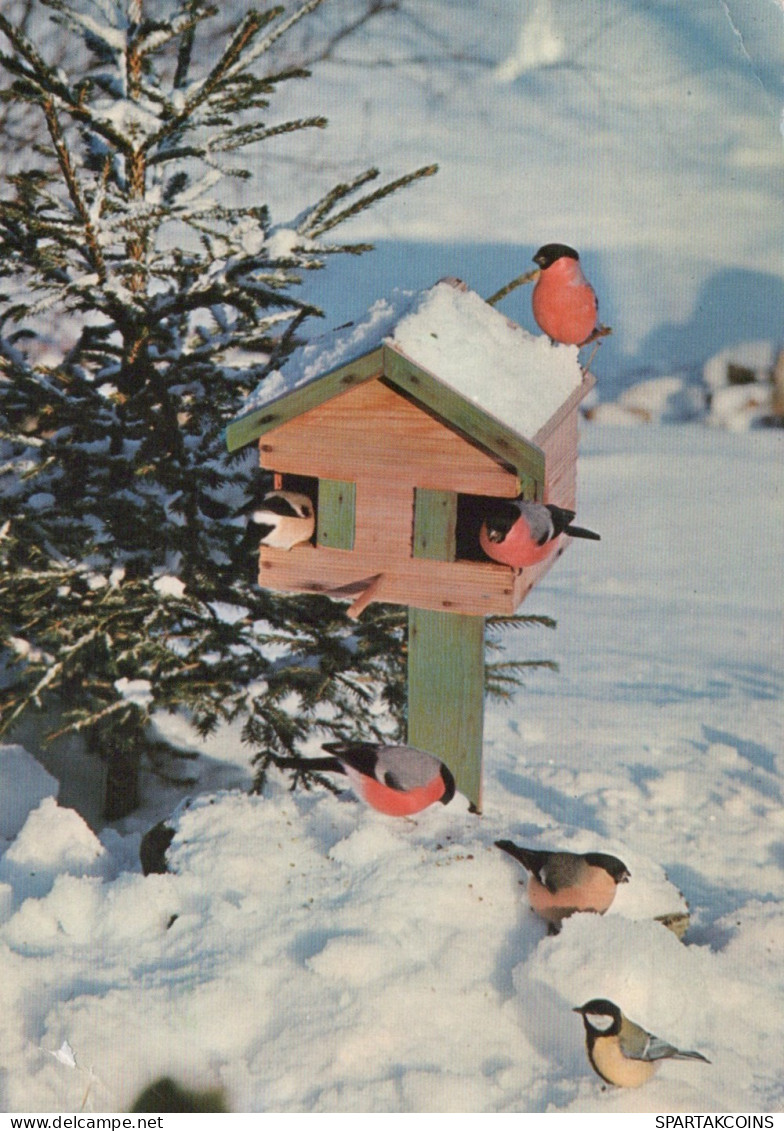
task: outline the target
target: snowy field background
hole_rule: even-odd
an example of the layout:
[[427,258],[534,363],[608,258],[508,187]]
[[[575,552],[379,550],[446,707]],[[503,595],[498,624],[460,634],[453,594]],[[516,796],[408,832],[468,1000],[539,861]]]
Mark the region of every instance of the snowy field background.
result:
[[[399,16],[380,18],[340,45],[317,70],[317,103],[330,119],[328,160],[322,138],[311,134],[281,144],[280,160],[268,149],[258,167],[259,182],[276,215],[289,215],[305,204],[302,186],[292,187],[281,174],[305,172],[325,187],[370,165],[397,172],[438,161],[439,176],[357,219],[346,232],[377,241],[373,261],[345,258],[310,279],[314,298],[329,298],[329,318],[338,324],[396,286],[427,287],[444,275],[457,275],[485,297],[532,266],[531,257],[539,245],[554,239],[576,247],[600,297],[600,317],[615,330],[600,350],[604,400],[640,376],[694,371],[719,348],[780,333],[784,300],[781,215],[784,208],[784,155],[780,120],[784,101],[784,11],[779,0],[511,0],[402,0]],[[529,291],[523,288],[505,299],[500,309],[532,331]],[[288,83],[284,96],[289,114],[312,112],[312,88]],[[329,6],[316,17],[329,25]]]
[[[143,810],[96,835],[72,808],[56,805],[57,784],[21,747],[0,747],[0,1111],[122,1111],[154,1077],[167,1072],[198,1087],[222,1086],[233,1111],[782,1111],[781,1047],[784,994],[784,809],[782,805],[782,430],[728,430],[691,423],[630,428],[585,423],[579,473],[580,521],[602,533],[601,545],[575,545],[527,600],[524,611],[557,617],[555,633],[533,630],[509,639],[507,658],[555,658],[560,672],[534,671],[511,704],[487,706],[485,812],[475,817],[461,798],[404,822],[379,816],[344,794],[246,796],[251,773],[236,734],[226,731],[200,750],[197,785],[179,789],[147,779]],[[308,282],[309,293],[329,307],[329,326],[358,315],[395,285],[415,288],[455,274],[485,295],[528,268],[536,246],[552,238],[577,245],[615,332],[595,361],[601,400],[610,401],[642,377],[673,377],[693,391],[710,356],[758,339],[770,357],[782,343],[780,70],[784,16],[775,0],[666,3],[423,0],[399,40],[377,22],[275,110],[283,117],[307,106],[330,115],[329,150],[320,136],[260,170],[260,195],[284,218],[305,204],[280,181],[287,162],[329,182],[373,162],[395,172],[437,159],[441,174],[352,225],[352,236],[381,239],[376,254],[335,263]],[[492,845],[499,836],[530,845],[615,852],[633,872],[608,916],[575,918],[552,940],[526,908],[521,871]],[[712,1063],[669,1062],[640,1092],[607,1090],[589,1068],[574,1006],[595,995],[612,997],[636,1021],[681,1047],[698,1048]],[[189,792],[194,797],[170,852],[175,874],[143,878],[137,861],[140,835]],[[681,891],[693,916],[683,944],[651,917],[681,907]],[[505,299],[503,311],[532,330],[526,289]],[[381,47],[402,61],[397,68],[363,66]],[[522,15],[532,22],[521,51],[513,50]]]

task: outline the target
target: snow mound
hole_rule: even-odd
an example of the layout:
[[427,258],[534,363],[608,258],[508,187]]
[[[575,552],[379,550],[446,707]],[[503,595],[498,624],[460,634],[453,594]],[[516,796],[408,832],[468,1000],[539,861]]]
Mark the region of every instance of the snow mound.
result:
[[718,352],[709,358],[703,366],[703,380],[708,389],[715,391],[728,385],[733,368],[738,376],[740,370],[747,370],[747,381],[768,382],[775,359],[776,350],[773,342],[769,340],[758,340],[737,343]]
[[36,808],[30,812],[22,828],[0,861],[0,879],[11,882],[24,897],[45,895],[51,888],[57,876],[64,874],[75,876],[102,876],[108,873],[109,857],[106,850],[81,817],[73,810],[59,807],[54,797],[44,798]]
[[635,383],[621,393],[616,402],[603,402],[585,412],[586,417],[597,423],[632,425],[652,423],[681,423],[699,418],[705,411],[705,392],[686,375],[674,374],[653,378]]
[[773,386],[768,382],[753,382],[745,384],[724,386],[712,393],[710,412],[708,419],[710,424],[734,431],[744,431],[764,421],[771,416],[773,408]]
[[743,431],[769,422],[774,412],[774,392],[773,375],[777,351],[773,341],[750,341],[738,343],[719,352],[710,358],[703,367],[703,380],[709,391],[709,409],[708,422],[712,425],[734,431]]

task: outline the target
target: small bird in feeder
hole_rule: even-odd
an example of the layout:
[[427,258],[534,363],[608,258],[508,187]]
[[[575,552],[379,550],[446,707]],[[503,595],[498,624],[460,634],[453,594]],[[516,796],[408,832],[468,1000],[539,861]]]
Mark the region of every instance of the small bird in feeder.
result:
[[548,923],[548,934],[558,934],[563,919],[577,912],[604,913],[613,902],[617,885],[629,881],[630,874],[625,864],[614,856],[602,853],[575,854],[567,851],[546,851],[523,848],[508,840],[495,841],[496,846],[515,858],[530,874],[527,893],[531,909]]
[[573,1010],[582,1015],[586,1033],[586,1051],[592,1068],[606,1082],[621,1087],[638,1087],[649,1081],[661,1059],[695,1059],[710,1063],[700,1052],[680,1050],[648,1032],[625,1016],[617,1005],[605,999],[594,999]]
[[455,795],[455,781],[449,769],[434,756],[416,748],[403,745],[387,745],[378,743],[337,741],[322,745],[334,757],[327,759],[304,759],[298,764],[303,768],[317,771],[342,773],[347,776],[355,792],[372,807],[390,816],[410,816],[439,801],[446,806]]
[[306,542],[312,537],[315,527],[315,518],[313,502],[308,496],[300,493],[279,489],[267,493],[262,502],[251,514],[251,520],[257,528],[261,544],[273,548],[288,550],[299,543]]
[[550,504],[544,504],[518,499],[516,500],[496,500],[481,525],[479,539],[482,549],[493,560],[519,569],[536,564],[549,556],[555,548],[555,541],[561,534],[599,541],[601,536],[591,531],[571,524],[576,512]]
[[557,243],[542,245],[533,257],[540,270],[532,295],[533,316],[538,326],[555,342],[580,346],[592,340],[597,329],[598,303],[595,291],[582,272],[578,253],[568,245]]

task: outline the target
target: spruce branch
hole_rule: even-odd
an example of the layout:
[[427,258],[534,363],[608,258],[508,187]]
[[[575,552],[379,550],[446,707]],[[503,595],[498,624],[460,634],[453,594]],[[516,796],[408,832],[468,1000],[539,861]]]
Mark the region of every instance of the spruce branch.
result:
[[[253,62],[263,54],[267,53],[273,45],[299,22],[321,5],[324,0],[306,0],[290,17],[276,26],[268,36],[254,46],[245,61],[246,66]],[[268,23],[283,13],[284,9],[280,6],[267,12]]]
[[382,199],[389,195],[413,184],[424,178],[434,175],[438,170],[438,165],[430,164],[391,182],[362,198],[346,209],[332,216],[310,229],[309,235],[316,237],[344,222],[377,203]]
[[521,676],[527,669],[545,669],[555,672],[559,670],[558,663],[548,660],[527,660],[517,661],[495,662],[486,666],[485,677],[485,689],[487,694],[497,699],[504,700],[509,700],[517,688],[524,686]]
[[82,193],[71,157],[62,134],[53,102],[47,99],[43,105],[44,116],[66,186],[75,210],[83,228],[91,266],[97,273],[101,282],[106,280],[106,268],[93,223]]
[[19,76],[19,85],[12,88],[10,95],[42,105],[49,97],[58,108],[66,110],[75,120],[90,127],[108,142],[126,154],[132,151],[131,143],[103,117],[94,113],[82,99],[80,87],[73,92],[55,70],[47,65],[30,40],[0,12],[0,31],[4,33],[12,44],[26,67],[14,56],[0,54],[0,64],[11,73]]
[[204,154],[229,151],[285,134],[313,128],[324,129],[327,125],[327,119],[322,116],[297,119],[269,127],[249,125],[235,127],[211,138],[204,147]]
[[222,55],[205,79],[195,85],[195,89],[185,101],[182,109],[177,112],[156,131],[151,132],[143,143],[143,152],[148,152],[161,144],[170,137],[180,132],[186,122],[194,116],[197,109],[207,102],[220,87],[238,64],[246,65],[248,61],[246,57],[248,45],[264,26],[274,18],[279,9],[273,9],[262,15],[255,11],[247,13],[224,50]]
[[535,625],[553,629],[557,628],[557,621],[549,616],[518,614],[491,614],[486,617],[486,625],[490,631],[523,628]]
[[338,184],[310,209],[305,214],[298,223],[297,230],[302,235],[312,235],[319,220],[329,212],[338,201],[379,176],[379,169],[371,168],[356,176],[351,182]]

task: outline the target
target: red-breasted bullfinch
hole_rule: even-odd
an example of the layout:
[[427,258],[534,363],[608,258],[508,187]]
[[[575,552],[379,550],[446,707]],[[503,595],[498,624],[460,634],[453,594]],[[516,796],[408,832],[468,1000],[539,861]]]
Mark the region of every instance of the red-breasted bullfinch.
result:
[[312,537],[315,527],[314,505],[308,495],[280,489],[269,492],[265,495],[261,505],[252,512],[251,518],[256,527],[261,545],[287,550],[300,543],[308,541]]
[[540,270],[532,295],[533,316],[538,326],[555,342],[566,344],[581,345],[589,339],[597,327],[598,303],[595,291],[582,272],[578,253],[566,244],[551,243],[541,247],[533,257]]
[[592,531],[570,525],[575,516],[573,511],[550,504],[544,504],[518,499],[494,501],[480,528],[479,542],[484,552],[494,560],[518,569],[538,563],[548,557],[556,548],[555,543],[561,534],[600,541],[600,536]]
[[653,1075],[659,1060],[666,1059],[694,1059],[710,1063],[700,1052],[680,1050],[648,1032],[624,1016],[618,1006],[605,999],[594,999],[573,1010],[581,1014],[585,1025],[587,1054],[591,1065],[598,1075],[608,1083],[621,1087],[640,1087]]
[[435,756],[410,746],[360,742],[335,741],[322,745],[334,757],[326,759],[303,759],[297,764],[304,769],[345,774],[357,795],[378,811],[393,816],[410,816],[439,801],[446,806],[455,795],[455,781],[449,769]]
[[577,912],[605,913],[613,901],[617,885],[628,881],[630,874],[625,864],[614,856],[602,853],[575,854],[567,851],[534,850],[520,847],[507,840],[495,841],[496,846],[515,858],[530,874],[527,893],[531,909],[547,922],[549,934],[558,934],[562,920]]

